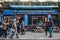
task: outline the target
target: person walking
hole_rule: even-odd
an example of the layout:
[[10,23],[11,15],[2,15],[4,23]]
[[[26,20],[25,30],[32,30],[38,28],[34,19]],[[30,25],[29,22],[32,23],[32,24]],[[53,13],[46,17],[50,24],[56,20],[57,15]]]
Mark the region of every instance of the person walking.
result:
[[7,35],[7,21],[4,20],[2,26],[2,35],[6,36],[5,37],[6,39]]
[[52,37],[52,32],[53,30],[52,25],[52,21],[49,21],[49,32],[50,36],[48,37]]
[[12,28],[10,30],[10,34],[11,34],[10,38],[12,38],[15,34],[16,38],[18,38],[18,34],[17,30],[18,32],[17,26],[17,22],[15,17],[14,19],[14,23],[12,24]]
[[50,36],[48,37],[52,37],[52,30],[53,32],[52,27],[52,19],[51,12],[48,12],[48,16],[47,16],[49,23],[49,32]]
[[48,18],[45,23],[46,23],[46,27],[45,32],[46,33],[45,36],[47,36],[47,32],[49,31],[48,28],[49,30],[49,25]]
[[10,29],[9,35],[10,33],[10,38],[13,38],[15,31],[15,27],[13,25]]
[[16,32],[15,33],[17,39],[18,37],[17,26],[17,19],[14,19],[14,24],[15,30]]
[[24,35],[25,34],[24,29],[25,28],[24,25],[24,21],[22,19],[21,28],[21,35]]

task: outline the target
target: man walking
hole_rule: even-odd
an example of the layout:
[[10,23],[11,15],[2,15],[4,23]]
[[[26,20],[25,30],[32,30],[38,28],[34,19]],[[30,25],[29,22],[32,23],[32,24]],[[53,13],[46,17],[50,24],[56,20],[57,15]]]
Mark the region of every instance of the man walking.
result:
[[49,23],[48,18],[45,23],[46,23],[46,27],[45,32],[46,32],[45,36],[47,36],[47,32],[49,31]]
[[49,21],[49,32],[50,36],[48,37],[52,37],[52,21]]
[[48,17],[47,17],[49,21],[49,32],[50,36],[48,37],[52,37],[52,19],[51,12],[48,12]]

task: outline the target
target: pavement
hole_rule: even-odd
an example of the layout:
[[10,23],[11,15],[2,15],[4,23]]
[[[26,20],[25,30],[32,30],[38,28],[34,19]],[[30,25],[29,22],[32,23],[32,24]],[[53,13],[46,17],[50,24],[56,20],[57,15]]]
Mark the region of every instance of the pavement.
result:
[[[41,33],[31,32],[25,32],[25,35],[20,35],[22,34],[17,35],[20,37],[18,38],[16,38],[15,34],[13,37],[13,39],[59,39],[60,39],[60,33],[53,33],[53,37],[51,38],[49,38],[49,32],[47,36],[45,36],[45,32]],[[8,34],[7,38],[1,37],[0,38],[1,39],[11,39]]]

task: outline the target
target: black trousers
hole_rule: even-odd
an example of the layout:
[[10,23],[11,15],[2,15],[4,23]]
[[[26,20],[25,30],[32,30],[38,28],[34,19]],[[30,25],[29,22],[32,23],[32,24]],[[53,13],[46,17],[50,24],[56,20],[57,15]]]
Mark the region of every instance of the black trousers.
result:
[[17,28],[17,32],[20,33],[20,28]]
[[2,35],[2,29],[0,27],[0,38]]
[[6,39],[7,35],[7,30],[2,30],[2,35],[6,36],[5,37]]
[[46,27],[45,32],[47,36],[48,28],[49,27]]

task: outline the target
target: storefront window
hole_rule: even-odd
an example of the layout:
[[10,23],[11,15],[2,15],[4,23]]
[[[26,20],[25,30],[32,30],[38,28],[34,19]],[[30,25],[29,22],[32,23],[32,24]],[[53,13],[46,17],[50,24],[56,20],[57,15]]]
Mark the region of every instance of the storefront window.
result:
[[39,17],[38,21],[39,25],[42,25],[42,20],[43,22],[42,17]]
[[53,24],[53,26],[58,26],[58,21],[56,17],[57,16],[53,16],[52,18]]
[[6,22],[11,22],[12,20],[11,16],[4,16],[4,20],[8,21]]
[[41,17],[33,17],[33,24],[40,25],[44,24],[43,23],[43,18]]

